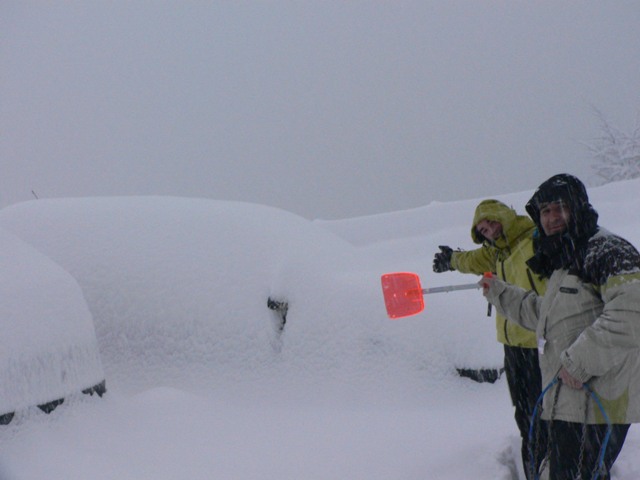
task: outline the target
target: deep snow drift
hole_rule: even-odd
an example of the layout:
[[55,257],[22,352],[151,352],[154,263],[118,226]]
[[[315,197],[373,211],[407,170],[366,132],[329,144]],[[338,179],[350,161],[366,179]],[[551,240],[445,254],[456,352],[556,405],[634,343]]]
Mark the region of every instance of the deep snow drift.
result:
[[[85,294],[75,302],[90,308],[109,390],[104,398],[80,397],[64,404],[48,416],[31,407],[0,431],[0,479],[208,479],[212,478],[399,479],[516,479],[517,435],[504,381],[480,384],[458,376],[455,368],[495,368],[501,364],[501,347],[495,342],[494,321],[486,317],[486,303],[477,290],[427,296],[423,314],[393,322],[386,317],[379,284],[380,274],[392,271],[416,271],[427,286],[468,283],[475,278],[455,273],[432,274],[430,261],[439,244],[473,249],[468,230],[477,200],[431,204],[420,209],[338,221],[309,221],[277,209],[241,203],[158,197],[37,200],[0,210],[0,229],[16,236],[68,272]],[[640,180],[593,189],[590,193],[603,225],[640,246],[640,196]],[[640,462],[636,460],[640,438],[634,427],[616,468],[617,479],[631,479],[640,476]],[[496,196],[521,212],[531,192]],[[266,306],[269,298],[288,303],[286,323]]]

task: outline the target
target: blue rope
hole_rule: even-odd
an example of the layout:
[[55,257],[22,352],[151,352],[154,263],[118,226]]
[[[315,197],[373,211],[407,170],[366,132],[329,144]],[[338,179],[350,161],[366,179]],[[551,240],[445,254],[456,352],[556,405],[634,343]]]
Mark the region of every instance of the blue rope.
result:
[[598,406],[607,424],[607,429],[604,440],[600,449],[598,460],[598,468],[595,476],[593,480],[597,480],[603,467],[604,463],[604,457],[606,450],[612,431],[612,424],[599,398],[595,394],[589,387],[586,383],[582,386],[589,394]]
[[544,388],[536,401],[532,415],[530,423],[529,434],[529,452],[530,462],[529,466],[534,473],[534,480],[539,480],[538,472],[533,471],[536,469],[536,465],[534,456],[534,447],[533,436],[535,424],[535,421],[537,417],[538,408],[542,401],[545,395],[558,381],[558,377],[554,377],[554,379]]
[[[600,410],[607,424],[607,429],[604,440],[601,446],[598,457],[598,466],[596,474],[592,480],[597,480],[604,465],[604,457],[610,438],[612,431],[612,424],[600,400],[585,382],[582,387],[593,399]],[[542,391],[537,400],[531,418],[529,433],[529,447],[530,467],[535,470],[534,448],[533,435],[538,409],[545,395],[559,380],[557,375]],[[539,480],[539,473],[534,471],[534,480]]]

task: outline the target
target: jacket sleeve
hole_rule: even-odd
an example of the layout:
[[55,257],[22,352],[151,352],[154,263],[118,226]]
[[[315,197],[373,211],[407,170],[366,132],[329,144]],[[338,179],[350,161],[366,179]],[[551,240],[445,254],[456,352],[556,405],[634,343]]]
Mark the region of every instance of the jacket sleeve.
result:
[[538,322],[541,298],[535,292],[526,290],[517,286],[509,284],[495,277],[492,281],[492,286],[489,290],[486,295],[487,300],[496,307],[499,313],[510,320],[529,330],[535,331]]
[[570,347],[561,354],[561,362],[572,375],[584,383],[592,377],[598,377],[623,364],[629,354],[636,353],[640,346],[640,273],[611,277],[601,289],[602,299],[604,303],[603,311],[591,326],[587,327]]
[[471,273],[480,275],[486,272],[491,272],[495,270],[497,255],[497,249],[485,245],[474,250],[466,251],[454,251],[451,258],[451,267],[456,270],[462,273]]

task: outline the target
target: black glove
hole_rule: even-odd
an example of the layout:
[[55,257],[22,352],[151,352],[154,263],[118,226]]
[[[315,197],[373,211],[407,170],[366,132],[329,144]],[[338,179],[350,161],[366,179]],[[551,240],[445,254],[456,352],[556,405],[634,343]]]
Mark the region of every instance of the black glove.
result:
[[454,270],[451,266],[451,259],[453,251],[450,247],[446,246],[439,246],[441,252],[439,252],[434,255],[433,266],[433,272],[440,273],[452,270]]

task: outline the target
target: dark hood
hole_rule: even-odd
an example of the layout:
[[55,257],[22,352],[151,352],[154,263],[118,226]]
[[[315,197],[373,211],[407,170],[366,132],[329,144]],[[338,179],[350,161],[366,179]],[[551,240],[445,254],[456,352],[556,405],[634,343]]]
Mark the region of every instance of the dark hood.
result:
[[[579,271],[582,261],[582,255],[587,242],[598,230],[598,214],[589,202],[588,194],[584,185],[578,178],[568,174],[559,174],[552,177],[540,185],[526,205],[526,210],[538,227],[538,236],[536,240],[535,255],[528,263],[535,272],[548,277],[554,269],[576,267]],[[549,236],[545,234],[540,221],[540,204],[561,200],[568,206],[571,212],[571,217],[567,230],[561,234]]]

